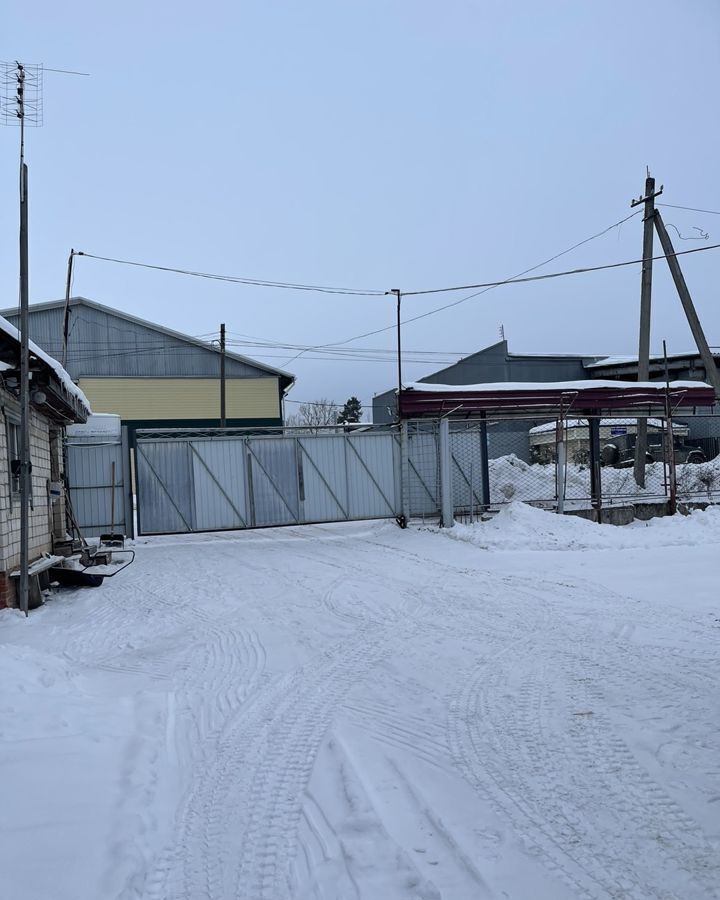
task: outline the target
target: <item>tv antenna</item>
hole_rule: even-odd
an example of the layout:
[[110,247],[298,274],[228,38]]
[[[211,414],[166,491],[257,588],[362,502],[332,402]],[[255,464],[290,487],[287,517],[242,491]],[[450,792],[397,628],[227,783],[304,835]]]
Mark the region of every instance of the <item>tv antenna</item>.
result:
[[[20,482],[20,572],[18,588],[18,604],[27,617],[29,605],[29,515],[31,471],[29,428],[30,414],[30,384],[28,315],[29,297],[28,228],[28,168],[25,162],[25,128],[29,126],[40,127],[43,123],[43,65],[26,65],[17,61],[0,63],[0,121],[3,125],[20,127],[19,166],[20,234],[19,284],[20,288],[20,382],[19,386],[20,404],[20,438],[18,452],[19,459],[12,461]],[[53,72],[82,75],[88,74],[56,69],[47,69]]]

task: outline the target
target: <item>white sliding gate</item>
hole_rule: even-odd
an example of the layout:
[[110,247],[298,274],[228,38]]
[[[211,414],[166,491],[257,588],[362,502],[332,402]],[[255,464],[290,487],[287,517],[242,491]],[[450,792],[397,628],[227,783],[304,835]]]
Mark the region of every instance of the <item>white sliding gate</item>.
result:
[[402,511],[400,476],[400,433],[398,429],[365,429],[344,433],[289,433],[247,434],[225,430],[172,432],[155,430],[137,431],[136,464],[138,502],[138,529],[141,534],[175,533],[400,516]]

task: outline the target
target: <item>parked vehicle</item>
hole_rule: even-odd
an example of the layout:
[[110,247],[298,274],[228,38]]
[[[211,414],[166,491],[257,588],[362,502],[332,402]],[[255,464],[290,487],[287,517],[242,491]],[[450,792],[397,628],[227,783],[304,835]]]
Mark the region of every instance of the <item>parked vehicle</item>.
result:
[[[632,433],[615,436],[601,448],[601,465],[619,468],[625,468],[634,466],[635,456],[636,434]],[[675,436],[673,442],[675,464],[696,463],[702,463],[706,461],[706,455],[700,447],[690,444],[683,438]],[[663,434],[650,432],[648,436],[648,442],[646,456],[646,463],[661,462],[665,456]]]

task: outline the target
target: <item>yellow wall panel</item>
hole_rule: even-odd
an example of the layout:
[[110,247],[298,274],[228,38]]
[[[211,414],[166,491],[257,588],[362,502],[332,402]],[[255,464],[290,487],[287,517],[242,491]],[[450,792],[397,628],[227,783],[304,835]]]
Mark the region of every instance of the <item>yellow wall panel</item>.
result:
[[[220,416],[219,380],[206,378],[89,378],[80,378],[79,385],[88,398],[93,411],[118,414],[124,420],[214,419]],[[280,418],[279,387],[277,377],[226,379],[226,415],[227,419],[248,418]]]

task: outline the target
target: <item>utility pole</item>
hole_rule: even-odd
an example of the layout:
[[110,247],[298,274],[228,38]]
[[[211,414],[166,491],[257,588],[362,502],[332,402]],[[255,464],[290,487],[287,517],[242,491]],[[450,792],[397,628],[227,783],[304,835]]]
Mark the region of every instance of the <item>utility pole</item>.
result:
[[686,283],[671,240],[659,211],[655,213],[655,226],[685,314],[706,372],[706,378],[715,390],[716,400],[720,395],[720,376],[712,353],[710,349]]
[[28,169],[24,156],[26,124],[41,124],[42,114],[41,84],[42,78],[36,67],[27,67],[17,61],[14,65],[4,65],[2,101],[0,107],[5,124],[17,124],[20,129],[19,176],[20,225],[19,232],[20,356],[20,377],[19,392],[20,406],[19,465],[20,507],[20,570],[17,602],[27,617],[29,608],[29,522],[31,475],[30,423],[30,382],[28,317],[29,293],[28,205]]
[[[649,380],[652,274],[653,240],[653,222],[655,214],[655,197],[662,193],[662,185],[659,191],[655,192],[655,179],[649,175],[648,171],[645,184],[645,196],[631,202],[631,208],[644,203],[643,257],[641,283],[641,300],[637,381],[641,382]],[[638,416],[636,420],[636,441],[634,471],[635,482],[641,487],[645,487],[645,470],[647,447],[647,420]]]
[[67,353],[67,349],[69,334],[70,297],[72,281],[73,265],[75,253],[74,249],[71,249],[68,259],[66,281],[65,304],[63,320],[63,344],[62,367],[66,368]]
[[399,407],[400,401],[400,393],[402,390],[402,371],[401,348],[401,293],[400,289],[393,289],[389,292],[395,295],[397,300],[396,309],[397,350],[398,391],[398,395],[396,415],[399,421],[400,415],[400,411]]
[[226,354],[226,344],[225,323],[220,324],[220,412],[221,428],[226,428],[226,376],[225,372]]
[[[20,512],[20,571],[18,589],[18,602],[27,617],[29,606],[29,520],[31,485],[30,409],[29,320],[28,185],[28,168],[25,162],[24,151],[26,126],[41,126],[43,121],[43,65],[26,65],[16,61],[12,63],[0,63],[0,124],[20,126],[20,165],[19,169],[20,217],[19,247],[20,339],[20,410],[21,414],[19,450]],[[55,69],[50,71],[73,75],[88,74]]]
[[29,293],[28,224],[28,169],[23,160],[21,164],[20,205],[20,332],[21,343],[20,364],[20,540],[20,557],[19,598],[20,606],[27,617],[29,606],[29,510],[31,475],[29,428],[30,410],[29,406],[30,390],[28,316]]

